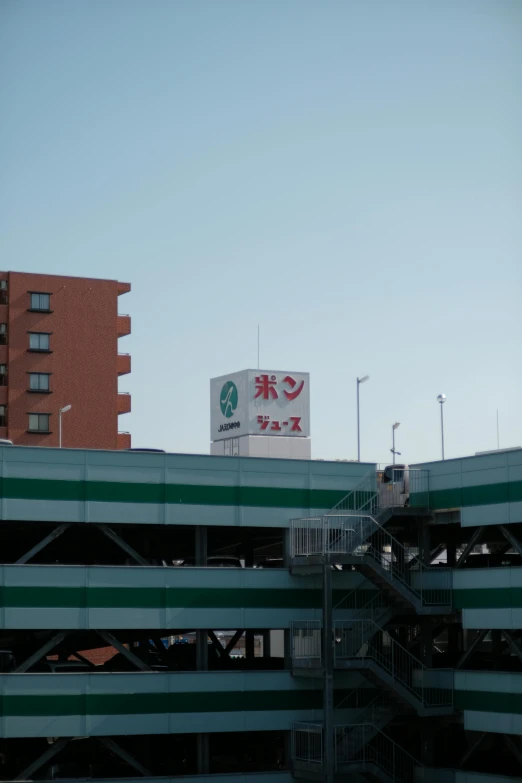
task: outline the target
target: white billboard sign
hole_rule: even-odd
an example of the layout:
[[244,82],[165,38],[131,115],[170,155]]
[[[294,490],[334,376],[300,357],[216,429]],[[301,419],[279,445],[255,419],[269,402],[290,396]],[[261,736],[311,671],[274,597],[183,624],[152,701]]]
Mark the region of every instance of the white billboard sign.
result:
[[246,370],[210,380],[211,428],[211,440],[216,441],[228,438],[249,435],[298,437],[310,437],[310,405],[309,374],[300,372],[253,370]]

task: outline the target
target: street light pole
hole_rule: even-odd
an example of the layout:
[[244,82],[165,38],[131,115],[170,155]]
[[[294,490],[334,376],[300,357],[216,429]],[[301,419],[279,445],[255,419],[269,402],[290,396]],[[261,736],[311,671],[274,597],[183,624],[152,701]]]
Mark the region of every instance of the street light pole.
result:
[[447,398],[445,394],[439,394],[437,399],[440,404],[441,426],[441,442],[442,460],[445,461],[445,455],[444,434],[444,423],[443,410],[443,406]]
[[361,377],[361,378],[357,377],[357,433],[358,455],[358,462],[362,461],[361,460],[360,445],[360,401],[359,388],[361,384],[369,380],[369,375]]
[[395,458],[396,454],[400,456],[401,454],[400,452],[396,451],[395,446],[395,433],[396,429],[400,426],[400,422],[397,422],[392,425],[392,447],[391,451],[393,455],[393,465],[395,465]]
[[69,405],[62,407],[64,408],[59,408],[59,448],[62,448],[62,414],[68,412],[72,407],[73,406],[69,404]]

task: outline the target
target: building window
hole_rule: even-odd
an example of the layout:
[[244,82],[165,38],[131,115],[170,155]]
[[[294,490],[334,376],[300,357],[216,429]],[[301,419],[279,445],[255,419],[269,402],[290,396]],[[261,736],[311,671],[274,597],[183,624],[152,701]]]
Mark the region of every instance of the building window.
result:
[[51,312],[50,307],[50,293],[30,292],[30,310],[34,311],[47,312]]
[[0,427],[6,427],[7,425],[7,406],[3,405],[0,405]]
[[5,364],[0,364],[0,386],[6,386],[7,384],[7,365]]
[[28,413],[29,417],[28,432],[49,432],[50,414],[46,413]]
[[29,350],[34,351],[39,351],[50,352],[50,333],[29,333]]
[[29,373],[29,391],[36,392],[50,392],[50,373]]

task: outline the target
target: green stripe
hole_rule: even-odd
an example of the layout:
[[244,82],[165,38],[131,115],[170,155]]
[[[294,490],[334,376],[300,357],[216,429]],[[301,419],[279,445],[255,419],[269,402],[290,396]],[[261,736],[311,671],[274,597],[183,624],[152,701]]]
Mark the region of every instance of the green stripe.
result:
[[[433,509],[456,508],[518,502],[522,501],[522,481],[513,481],[501,483],[433,490],[429,490],[429,507]],[[428,493],[412,493],[410,500],[411,505],[418,507],[428,505]]]
[[507,587],[505,588],[474,588],[458,589],[453,591],[453,604],[455,609],[498,608],[522,608],[522,587]]
[[[322,709],[322,693],[320,689],[283,691],[237,691],[211,692],[122,694],[22,695],[4,695],[0,700],[0,717],[12,717],[91,715],[126,715],[178,713],[271,711],[278,710]],[[455,691],[455,709],[522,714],[522,694],[475,691]],[[357,703],[348,691],[336,690],[335,702],[344,709],[362,707],[371,700],[375,693],[374,689],[360,689],[360,697],[365,701]]]
[[[91,715],[119,715],[176,713],[227,712],[322,709],[322,689],[303,690],[198,692],[178,693],[106,694],[4,695],[0,700],[0,716],[14,717]],[[336,702],[341,702],[350,692],[336,689]]]
[[[247,608],[320,609],[322,605],[321,591],[312,589],[250,588],[192,588],[72,587],[6,586],[0,588],[0,608],[131,608],[150,609],[175,608]],[[340,602],[346,595],[347,591],[333,590],[334,603]]]
[[2,701],[2,715],[9,716],[119,715],[129,714],[223,712],[237,711],[303,709],[322,709],[322,694],[320,690],[293,690],[287,691],[212,692],[119,694],[30,695],[5,695]]
[[349,489],[333,490],[268,487],[187,485],[183,484],[157,484],[91,481],[70,481],[14,478],[3,478],[2,483],[2,496],[6,498],[34,500],[113,502],[130,503],[206,505],[219,506],[242,506],[309,509],[313,508],[330,509],[346,495]]
[[522,713],[522,694],[516,693],[505,693],[474,691],[455,691],[455,708],[462,710],[468,710],[503,713]]
[[[173,608],[242,608],[321,609],[321,590],[289,588],[238,588],[86,587],[0,586],[0,607],[11,608],[125,608],[150,609]],[[522,608],[522,587],[500,588],[470,588],[453,590],[453,604],[456,609],[489,608]],[[333,590],[333,605],[345,610],[363,606],[374,596],[374,591],[359,590],[355,607],[355,593],[344,590]],[[430,591],[430,603],[437,603],[436,590]],[[447,599],[445,591],[441,591],[440,604]],[[346,597],[351,600],[342,602]]]

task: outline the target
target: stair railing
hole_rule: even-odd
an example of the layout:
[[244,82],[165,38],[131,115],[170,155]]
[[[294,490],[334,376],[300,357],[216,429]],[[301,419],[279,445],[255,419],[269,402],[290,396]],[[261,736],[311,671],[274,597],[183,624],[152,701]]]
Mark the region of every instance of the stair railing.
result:
[[298,621],[290,623],[291,652],[292,664],[292,669],[309,669],[314,668],[319,670],[322,666],[322,623],[315,621]]
[[330,510],[329,514],[343,514],[348,512],[369,514],[373,516],[377,512],[379,505],[379,499],[376,468],[374,468],[366,474],[356,487],[352,490],[343,498]]
[[[378,720],[378,714],[384,707],[391,707],[391,702],[387,694],[380,692],[369,701],[367,699],[368,693],[372,693],[373,689],[358,687],[351,691],[338,703],[334,705],[334,710],[345,709],[352,709],[356,710],[354,717],[354,723],[370,723],[375,724]],[[355,706],[349,706],[355,702]]]
[[[422,708],[449,707],[453,706],[453,690],[451,670],[443,670],[429,669],[385,631],[370,620],[357,620],[335,624],[335,637],[339,642],[335,647],[335,664],[340,665],[343,660],[358,659],[363,660],[372,659],[394,681],[404,688],[419,701]],[[434,680],[444,672],[448,678],[448,687],[437,687]]]
[[324,728],[322,723],[306,723],[295,723],[292,725],[291,742],[291,752],[293,761],[305,766],[315,768],[322,768],[324,759],[324,749],[323,736]]
[[[395,783],[415,783],[417,776],[417,770],[423,766],[411,755],[375,726],[368,723],[336,727],[336,736],[340,741],[335,743],[338,750],[336,757],[336,771],[344,771],[348,765],[355,765],[365,767],[377,766],[391,780]],[[347,741],[342,741],[344,735]]]
[[424,565],[421,560],[377,522],[373,517],[366,515],[326,515],[323,519],[324,534],[323,539],[325,546],[324,554],[345,554],[361,560],[370,560],[390,584],[397,582],[408,590],[422,605],[451,606],[451,569]]
[[354,610],[355,613],[353,619],[362,619],[363,615],[369,619],[375,620],[375,616],[379,610],[389,609],[392,605],[387,596],[379,590],[371,589],[372,596],[367,600],[360,597],[364,595],[363,587],[359,586],[342,598],[338,603],[333,606],[333,610]]

